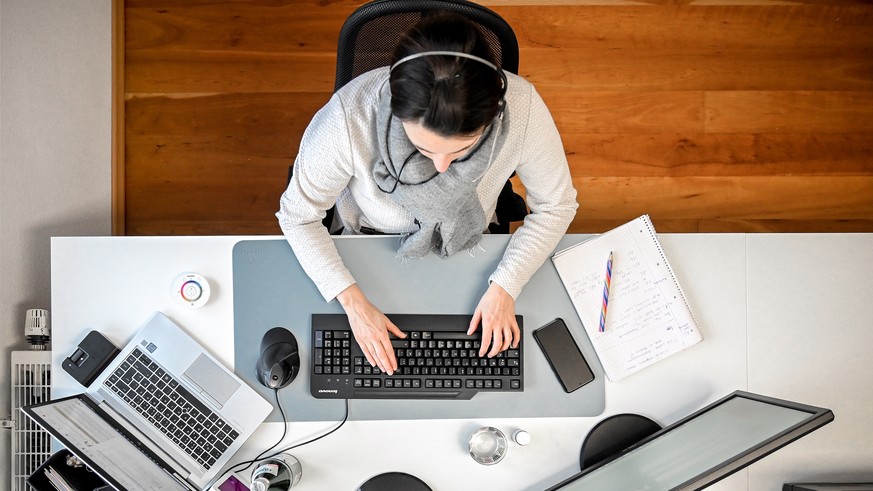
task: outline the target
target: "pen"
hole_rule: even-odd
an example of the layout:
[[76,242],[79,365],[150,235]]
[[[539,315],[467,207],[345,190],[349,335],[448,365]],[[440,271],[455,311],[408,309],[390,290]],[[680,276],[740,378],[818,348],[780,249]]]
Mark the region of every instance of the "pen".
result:
[[607,312],[608,303],[613,263],[613,253],[611,250],[607,263],[602,300],[602,304],[599,327],[599,332],[605,332],[605,320]]

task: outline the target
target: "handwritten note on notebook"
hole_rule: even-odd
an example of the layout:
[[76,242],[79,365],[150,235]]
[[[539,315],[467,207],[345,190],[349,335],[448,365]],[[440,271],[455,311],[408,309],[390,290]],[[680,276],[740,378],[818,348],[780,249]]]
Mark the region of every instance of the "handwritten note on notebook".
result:
[[[682,290],[665,256],[648,214],[612,230],[558,252],[551,258],[610,381],[615,382],[637,371],[701,341],[702,337]],[[599,333],[599,327],[606,266],[610,253],[613,254],[612,276],[604,331]]]

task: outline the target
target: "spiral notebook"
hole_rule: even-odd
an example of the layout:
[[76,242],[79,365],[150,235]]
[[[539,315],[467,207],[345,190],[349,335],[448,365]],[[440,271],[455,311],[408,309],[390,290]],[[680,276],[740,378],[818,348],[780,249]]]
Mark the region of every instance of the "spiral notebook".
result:
[[[632,221],[554,254],[552,260],[600,360],[608,379],[615,382],[701,341],[702,336],[682,289],[671,268],[648,215],[644,215]],[[612,257],[611,278],[603,332],[599,329],[607,266],[611,253]]]

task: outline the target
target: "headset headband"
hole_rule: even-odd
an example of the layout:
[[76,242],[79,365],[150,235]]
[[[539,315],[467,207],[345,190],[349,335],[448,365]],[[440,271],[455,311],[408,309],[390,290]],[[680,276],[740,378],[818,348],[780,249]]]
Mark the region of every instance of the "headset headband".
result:
[[402,58],[393,64],[390,68],[389,72],[394,70],[399,65],[408,61],[419,58],[429,56],[435,56],[439,55],[444,56],[455,56],[474,60],[488,66],[498,72],[503,72],[497,66],[489,61],[477,56],[468,53],[451,51],[426,51],[424,52],[416,53]]

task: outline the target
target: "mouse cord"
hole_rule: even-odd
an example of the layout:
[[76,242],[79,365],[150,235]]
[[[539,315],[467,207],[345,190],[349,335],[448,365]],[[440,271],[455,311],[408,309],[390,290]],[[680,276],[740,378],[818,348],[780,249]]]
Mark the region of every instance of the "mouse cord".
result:
[[[283,430],[282,435],[277,442],[259,454],[255,458],[232,465],[226,470],[210,482],[210,486],[205,489],[211,489],[211,485],[221,479],[229,473],[235,473],[249,468],[254,463],[262,459],[265,454],[271,451],[279,445],[284,439],[287,433],[287,424],[283,424]],[[274,389],[274,394],[277,406],[282,417],[281,421],[285,422],[286,418],[278,395],[278,389]]]
[[345,398],[345,413],[343,418],[338,425],[329,431],[309,440],[286,447],[266,456],[266,458],[272,458],[284,452],[309,444],[321,439],[333,433],[342,427],[347,422],[349,415],[349,400]]
[[335,432],[345,424],[349,416],[349,400],[345,398],[345,413],[343,419],[336,427],[325,433],[309,440],[283,448],[268,455],[265,454],[275,449],[285,438],[287,433],[287,426],[286,417],[278,395],[278,389],[274,389],[276,404],[282,417],[281,421],[285,422],[281,438],[274,444],[259,454],[253,459],[235,464],[211,481],[206,489],[211,489],[211,485],[221,479],[227,474],[231,472],[235,473],[249,468],[254,463],[264,458],[271,458],[285,452],[319,440]]

